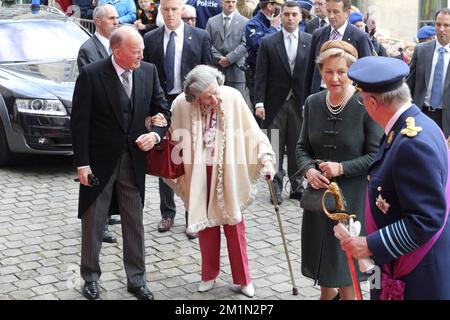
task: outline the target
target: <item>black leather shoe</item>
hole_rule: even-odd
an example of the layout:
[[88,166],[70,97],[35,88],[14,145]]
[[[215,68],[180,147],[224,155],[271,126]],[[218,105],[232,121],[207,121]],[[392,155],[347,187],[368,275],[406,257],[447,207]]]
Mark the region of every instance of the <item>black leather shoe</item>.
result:
[[103,233],[103,235],[102,242],[111,243],[116,243],[117,241],[117,239],[115,235],[109,231],[107,230],[106,229]]
[[131,293],[139,300],[154,300],[154,297],[152,293],[145,284],[144,286],[138,287],[127,287],[127,291]]
[[82,295],[88,299],[91,300],[98,299],[99,297],[99,293],[98,282],[96,281],[85,281],[85,283],[82,290]]
[[114,225],[121,224],[121,220],[118,218],[113,217],[111,216],[108,221],[109,226],[110,225]]

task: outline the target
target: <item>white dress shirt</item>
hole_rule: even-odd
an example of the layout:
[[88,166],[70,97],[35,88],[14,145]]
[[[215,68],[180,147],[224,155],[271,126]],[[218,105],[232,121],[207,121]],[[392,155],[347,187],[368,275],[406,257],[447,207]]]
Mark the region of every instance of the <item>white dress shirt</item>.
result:
[[387,137],[395,124],[402,114],[412,106],[412,102],[409,102],[400,107],[400,108],[388,122],[384,130],[386,135]]
[[164,34],[164,39],[163,43],[164,47],[164,55],[166,52],[167,43],[168,43],[170,39],[170,35],[172,31],[175,31],[176,34],[175,39],[175,44],[174,75],[174,87],[172,91],[168,92],[168,94],[178,94],[182,92],[181,66],[181,62],[183,46],[184,42],[184,23],[181,23],[179,27],[176,30],[171,30],[165,27]]
[[94,34],[98,39],[104,47],[106,51],[109,55],[111,54],[110,51],[110,44],[109,39],[106,38],[96,31]]
[[[432,66],[428,88],[427,89],[425,98],[424,103],[427,107],[431,105],[430,99],[431,101],[431,92],[433,87],[434,77],[434,73],[436,65],[438,60],[439,54],[439,49],[443,47],[437,40],[436,41],[436,45],[433,57]],[[444,65],[443,82],[442,84],[444,87],[446,75],[450,60],[450,44],[448,44],[444,47],[446,51],[444,55]],[[442,89],[443,91],[443,86]]]
[[[348,24],[348,21],[346,21],[341,27],[336,30],[338,31],[340,35],[340,39],[337,40],[342,40]],[[331,25],[330,33],[330,37],[329,37],[331,40],[332,33],[334,29]]]
[[[114,58],[114,56],[112,56],[112,63],[117,74],[119,78],[123,85],[123,80],[122,76],[121,76],[124,71],[126,71],[126,70],[119,66],[116,62]],[[127,70],[131,72],[130,77],[130,83],[131,89],[133,86],[133,70]]]
[[223,21],[223,25],[225,25],[225,17],[229,17],[230,19],[230,24],[231,26],[231,22],[233,19],[235,12],[233,11],[230,15],[226,16],[223,12],[222,15]]
[[[287,31],[283,28],[282,30],[285,47],[287,52],[288,52],[289,48],[289,43],[290,41],[289,36],[292,34]],[[298,28],[292,33],[293,39],[294,39],[293,44],[293,50],[296,54],[297,51],[298,45],[298,38],[299,32]],[[295,63],[295,58],[294,60],[294,65]]]

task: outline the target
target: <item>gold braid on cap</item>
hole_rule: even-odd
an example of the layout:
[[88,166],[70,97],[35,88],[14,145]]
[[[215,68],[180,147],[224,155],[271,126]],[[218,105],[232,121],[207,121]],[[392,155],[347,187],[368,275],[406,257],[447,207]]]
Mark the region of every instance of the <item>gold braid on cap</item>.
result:
[[347,53],[358,59],[358,53],[356,48],[348,42],[336,40],[329,40],[322,45],[320,50],[320,54],[330,49],[341,49],[345,51]]

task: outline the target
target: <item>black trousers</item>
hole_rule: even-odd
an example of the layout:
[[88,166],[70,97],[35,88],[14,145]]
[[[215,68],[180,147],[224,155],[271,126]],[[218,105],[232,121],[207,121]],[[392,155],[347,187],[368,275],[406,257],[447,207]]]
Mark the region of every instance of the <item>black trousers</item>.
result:
[[[160,210],[162,218],[170,218],[174,219],[176,214],[176,207],[174,197],[174,193],[173,189],[168,186],[163,180],[164,179],[159,178],[159,184],[160,206]],[[179,94],[172,94],[174,95],[167,94],[166,97],[169,107],[170,107],[175,99]]]
[[422,112],[434,121],[435,121],[438,126],[442,129],[442,118],[443,112],[442,114],[442,109],[434,109],[434,110],[430,107],[425,106],[422,108]]

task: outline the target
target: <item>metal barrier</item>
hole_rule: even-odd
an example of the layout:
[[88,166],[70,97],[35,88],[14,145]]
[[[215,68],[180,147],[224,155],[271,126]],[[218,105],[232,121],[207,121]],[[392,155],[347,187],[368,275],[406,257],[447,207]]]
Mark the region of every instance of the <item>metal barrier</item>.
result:
[[89,19],[77,18],[71,18],[76,22],[77,22],[87,30],[91,33],[89,34],[94,34],[96,28],[95,25],[94,20]]

